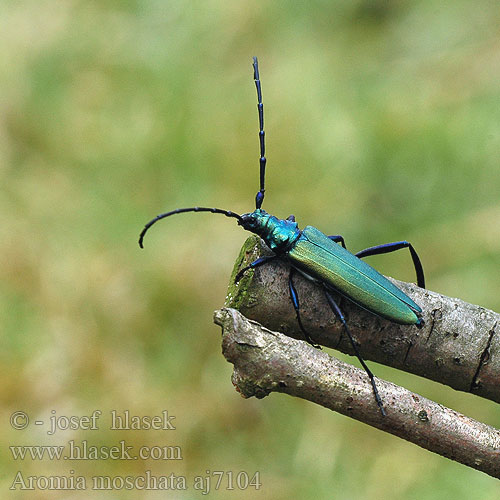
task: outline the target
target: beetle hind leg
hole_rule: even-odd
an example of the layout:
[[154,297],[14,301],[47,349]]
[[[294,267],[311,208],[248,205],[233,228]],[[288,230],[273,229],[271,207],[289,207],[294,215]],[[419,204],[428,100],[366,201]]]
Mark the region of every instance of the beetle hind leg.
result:
[[331,309],[341,322],[350,341],[356,356],[367,374],[369,376],[373,391],[376,402],[383,416],[387,416],[376,385],[374,376],[373,374],[361,356],[359,350],[351,333],[348,327],[344,316],[342,312],[331,294],[329,289],[325,285],[324,289],[327,300]]
[[414,266],[417,278],[417,285],[421,288],[425,288],[425,281],[423,269],[419,256],[412,245],[406,241],[400,241],[398,242],[383,244],[368,248],[355,254],[356,257],[361,258],[368,256],[389,253],[403,248],[407,248],[409,249]]
[[293,274],[295,273],[295,269],[293,267],[290,269],[289,280],[289,290],[291,299],[295,310],[298,323],[301,330],[304,335],[306,341],[314,347],[320,349],[322,348],[313,342],[309,334],[302,324],[300,313],[300,310],[298,294],[293,282]]

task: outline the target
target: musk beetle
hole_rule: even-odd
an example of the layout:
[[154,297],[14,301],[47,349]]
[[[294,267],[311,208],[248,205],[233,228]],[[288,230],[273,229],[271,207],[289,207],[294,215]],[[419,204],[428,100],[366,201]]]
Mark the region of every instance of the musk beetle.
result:
[[292,215],[285,219],[279,219],[261,209],[265,192],[265,170],[266,166],[264,120],[262,93],[257,58],[253,57],[254,79],[257,91],[258,105],[260,153],[260,188],[256,196],[256,209],[252,212],[240,215],[230,211],[217,208],[195,207],[177,209],[157,216],[146,224],[140,235],[139,244],[142,249],[144,236],[151,226],[160,220],[175,214],[190,212],[209,212],[236,219],[243,228],[260,236],[274,255],[260,257],[239,272],[236,281],[247,271],[266,264],[277,258],[284,259],[290,264],[289,291],[299,326],[307,341],[316,347],[301,320],[299,299],[292,277],[297,272],[322,287],[329,305],[335,315],[341,322],[356,355],[370,379],[376,401],[382,415],[386,414],[372,373],[362,358],[342,312],[334,299],[332,292],[338,293],[365,309],[395,323],[422,326],[421,309],[414,301],[390,281],[361,259],[368,256],[387,253],[408,247],[415,268],[418,286],[425,288],[424,274],[420,260],[412,245],[406,241],[401,241],[374,246],[352,255],[346,248],[344,239],[341,235],[328,236],[310,225],[301,230]]

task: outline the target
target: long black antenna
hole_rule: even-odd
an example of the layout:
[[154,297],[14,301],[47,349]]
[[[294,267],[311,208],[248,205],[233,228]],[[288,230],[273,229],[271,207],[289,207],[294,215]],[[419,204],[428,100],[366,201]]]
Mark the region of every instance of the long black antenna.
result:
[[266,166],[265,147],[264,117],[263,108],[261,84],[259,77],[258,62],[257,57],[253,57],[254,78],[257,91],[258,103],[259,127],[260,153],[260,189],[256,196],[256,209],[260,209],[261,206],[264,199],[265,187],[265,170]]
[[140,235],[139,242],[139,246],[143,249],[143,240],[146,233],[152,225],[153,225],[158,221],[169,216],[182,213],[191,212],[208,212],[225,215],[225,216],[235,218],[240,222],[242,221],[242,217],[234,212],[216,208],[194,207],[188,208],[182,208],[161,214],[156,217],[146,224]]

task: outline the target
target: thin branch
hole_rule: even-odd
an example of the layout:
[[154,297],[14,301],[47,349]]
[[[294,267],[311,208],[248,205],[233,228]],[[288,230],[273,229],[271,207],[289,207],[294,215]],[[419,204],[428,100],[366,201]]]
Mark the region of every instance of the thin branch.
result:
[[342,362],[305,343],[266,329],[257,323],[249,320],[233,309],[227,308],[215,312],[215,322],[223,327],[223,353],[227,360],[234,364],[233,383],[243,396],[263,398],[272,392],[279,392],[306,399],[405,439],[431,451],[486,473],[500,479],[500,431],[458,413],[391,383],[377,379],[377,384],[386,408],[387,416],[382,418],[372,395],[372,389],[364,371]]
[[[469,392],[500,403],[500,314],[476,305],[420,288],[412,284],[392,280],[423,309],[424,328],[420,329],[414,326],[397,325],[363,310],[345,298],[339,297],[339,303],[364,359],[371,360],[428,378],[462,391]],[[279,259],[251,271],[247,271],[238,284],[234,282],[237,271],[260,256],[269,254],[269,250],[264,246],[259,238],[253,236],[245,242],[235,266],[229,287],[226,306],[236,308],[249,318],[255,320],[269,328],[298,339],[303,339],[288,292],[289,265]],[[353,355],[352,347],[343,332],[341,324],[333,315],[321,288],[298,275],[294,281],[300,298],[302,322],[316,343]]]

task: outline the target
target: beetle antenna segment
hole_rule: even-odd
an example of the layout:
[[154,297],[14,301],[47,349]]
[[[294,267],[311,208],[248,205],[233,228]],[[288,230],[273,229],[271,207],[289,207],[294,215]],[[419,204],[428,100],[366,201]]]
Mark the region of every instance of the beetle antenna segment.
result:
[[258,63],[257,57],[253,57],[254,80],[256,86],[258,101],[259,131],[260,151],[260,189],[256,196],[256,209],[260,209],[264,198],[265,188],[265,170],[266,166],[265,147],[264,117],[263,108],[261,84],[259,76]]
[[172,215],[189,212],[208,212],[225,215],[225,216],[235,218],[241,223],[242,219],[240,215],[235,213],[234,212],[216,208],[196,207],[191,207],[189,208],[182,208],[161,214],[156,217],[146,224],[144,228],[140,234],[139,242],[139,246],[143,249],[143,240],[146,233],[150,227],[160,220]]

